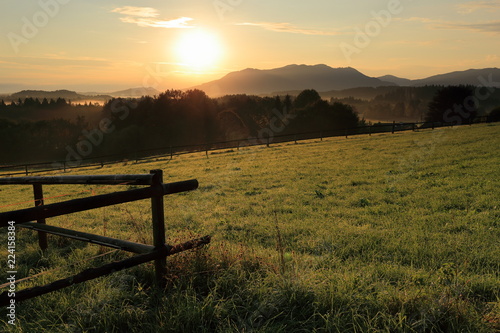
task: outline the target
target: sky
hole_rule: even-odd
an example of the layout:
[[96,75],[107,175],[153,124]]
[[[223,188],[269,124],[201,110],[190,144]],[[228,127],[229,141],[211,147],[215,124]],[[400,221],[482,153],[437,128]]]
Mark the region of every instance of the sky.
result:
[[376,77],[388,74],[411,79],[473,68],[500,67],[500,0],[471,1],[427,0],[187,0],[180,1],[131,0],[0,0],[0,92],[9,93],[24,89],[68,89],[83,92],[108,92],[135,87],[153,87],[159,90],[186,88],[223,77],[227,73],[248,68],[269,69],[294,64],[324,64],[334,67],[353,67],[367,75]]

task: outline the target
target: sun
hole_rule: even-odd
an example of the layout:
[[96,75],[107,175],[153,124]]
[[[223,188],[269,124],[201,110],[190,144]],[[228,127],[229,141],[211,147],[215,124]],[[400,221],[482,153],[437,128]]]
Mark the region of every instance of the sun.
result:
[[219,61],[222,54],[222,47],[216,35],[213,33],[206,30],[197,29],[185,32],[178,41],[174,47],[176,56],[179,64],[188,67],[193,70],[200,71],[206,71],[213,67]]

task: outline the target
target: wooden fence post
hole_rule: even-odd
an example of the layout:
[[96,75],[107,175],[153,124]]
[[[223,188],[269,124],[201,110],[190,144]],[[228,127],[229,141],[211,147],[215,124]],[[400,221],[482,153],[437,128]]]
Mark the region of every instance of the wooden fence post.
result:
[[[43,194],[43,189],[41,184],[33,184],[34,197],[35,201],[35,206],[40,206],[44,205]],[[46,233],[44,232],[39,231],[38,234],[38,239],[39,245],[42,251],[46,250],[48,246]],[[43,219],[39,219],[38,218],[37,223],[45,224],[47,220]]]
[[396,133],[395,132],[395,121],[393,121],[392,128],[392,134]]
[[26,164],[25,169],[25,173],[27,177],[28,175],[28,167]]
[[[164,251],[166,246],[165,243],[165,235],[164,212],[164,206],[163,195],[160,195],[151,197],[152,216],[153,238],[153,244],[156,251]],[[163,287],[165,286],[166,263],[166,257],[160,257],[155,260],[155,273],[158,286]],[[151,187],[162,187],[163,179],[163,175],[162,170],[151,170],[150,173],[154,175]]]
[[368,127],[369,129],[369,136],[373,135],[372,134],[372,126],[369,125]]

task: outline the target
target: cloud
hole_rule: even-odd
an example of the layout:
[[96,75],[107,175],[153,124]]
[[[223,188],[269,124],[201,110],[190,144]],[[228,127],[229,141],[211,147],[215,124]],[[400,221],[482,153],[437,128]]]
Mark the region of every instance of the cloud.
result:
[[157,10],[153,8],[149,7],[140,7],[126,6],[124,7],[117,8],[111,11],[117,13],[118,13],[129,16],[150,17],[155,17],[159,16],[159,14]]
[[490,21],[492,22],[480,23],[446,23],[438,24],[433,27],[436,29],[444,29],[463,30],[474,31],[488,33],[500,33],[500,21]]
[[438,45],[444,42],[444,40],[438,39],[434,40],[420,40],[422,41],[414,40],[392,40],[384,42],[384,45],[392,46],[396,45],[397,46],[401,46],[401,45],[405,46],[422,47],[433,46]]
[[458,12],[462,14],[467,14],[480,10],[484,9],[489,10],[499,10],[500,8],[500,0],[492,0],[488,1],[472,1],[470,2],[457,5],[458,9]]
[[153,20],[149,18],[137,18],[128,16],[126,17],[120,18],[121,21],[127,23],[133,23],[139,26],[144,27],[167,28],[190,28],[194,27],[187,24],[194,19],[191,18],[183,17],[176,19],[166,21],[158,20]]
[[438,23],[443,21],[440,21],[427,18],[421,17],[411,17],[406,19],[398,18],[393,19],[399,21],[415,22],[426,23],[424,24],[433,23]]
[[188,23],[194,19],[187,17],[182,17],[170,20],[164,20],[158,19],[159,14],[157,10],[153,8],[149,7],[138,7],[126,6],[124,7],[117,8],[111,11],[113,12],[121,14],[126,16],[120,18],[121,22],[136,24],[141,27],[145,27],[166,28],[170,29],[174,28],[193,28]]
[[419,22],[427,26],[431,29],[436,30],[465,30],[473,32],[490,33],[500,33],[500,21],[495,21],[476,23],[470,23],[454,22],[438,20],[431,19],[418,17],[414,17],[406,19],[401,19],[401,21],[412,22]]
[[278,32],[292,33],[296,34],[313,35],[338,35],[338,32],[332,32],[316,30],[306,29],[296,27],[288,23],[282,22],[284,23],[262,22],[256,22],[254,23],[246,22],[244,23],[237,23],[234,25],[247,26],[253,26],[262,28],[268,30]]

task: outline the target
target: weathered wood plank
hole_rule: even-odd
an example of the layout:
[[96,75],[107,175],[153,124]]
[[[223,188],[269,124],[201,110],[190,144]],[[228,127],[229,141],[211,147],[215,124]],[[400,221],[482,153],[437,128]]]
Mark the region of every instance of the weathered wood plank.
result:
[[154,196],[158,196],[171,194],[193,190],[198,187],[198,180],[189,180],[186,181],[164,184],[160,186],[149,187],[141,189],[130,190],[95,196],[71,200],[63,202],[8,212],[0,213],[0,227],[7,227],[9,221],[15,221],[16,223],[23,223],[40,219],[47,218],[78,212],[139,200],[150,198]]
[[[165,232],[164,209],[163,195],[151,196],[152,227],[153,233],[153,244],[156,250],[162,251],[165,246]],[[155,259],[155,275],[158,286],[163,286],[165,281],[164,277],[166,273],[166,257],[159,257]],[[162,187],[163,179],[163,174],[162,170],[152,170],[151,172],[154,176],[152,187]]]
[[[46,285],[34,287],[16,291],[15,298],[16,303],[32,298],[76,284],[90,280],[118,271],[145,263],[160,257],[168,256],[206,244],[210,243],[210,236],[206,236],[199,239],[192,240],[183,244],[170,247],[165,246],[162,251],[157,250],[146,254],[142,254],[120,261],[107,264],[100,267],[87,269],[78,274],[64,279],[58,280]],[[10,300],[8,296],[8,292],[3,292],[0,296],[0,306],[5,306],[9,304]]]
[[153,175],[149,174],[142,174],[132,175],[127,174],[123,175],[80,175],[58,176],[48,176],[26,177],[10,177],[0,178],[0,185],[7,184],[15,184],[19,185],[26,184],[101,184],[117,185],[121,184],[134,185],[151,185],[152,181]]
[[[42,184],[33,184],[34,197],[35,201],[35,206],[44,206],[43,191]],[[39,245],[42,251],[46,250],[48,247],[47,236],[45,232],[38,232],[38,239]],[[37,220],[37,223],[41,224],[45,224],[46,220],[42,218]]]
[[123,240],[87,233],[44,224],[40,224],[31,222],[20,224],[17,226],[33,230],[46,232],[52,234],[69,238],[91,243],[101,245],[134,253],[142,254],[151,252],[154,250],[154,246]]

